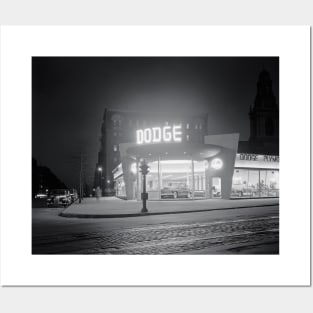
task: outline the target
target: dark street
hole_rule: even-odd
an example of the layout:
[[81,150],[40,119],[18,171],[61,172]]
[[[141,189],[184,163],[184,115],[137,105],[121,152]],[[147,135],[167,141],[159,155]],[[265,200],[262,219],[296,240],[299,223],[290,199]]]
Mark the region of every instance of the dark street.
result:
[[273,206],[269,207],[254,207],[241,209],[179,214],[121,218],[88,219],[76,218],[65,218],[57,215],[63,210],[59,208],[33,208],[33,254],[279,254],[279,206]]

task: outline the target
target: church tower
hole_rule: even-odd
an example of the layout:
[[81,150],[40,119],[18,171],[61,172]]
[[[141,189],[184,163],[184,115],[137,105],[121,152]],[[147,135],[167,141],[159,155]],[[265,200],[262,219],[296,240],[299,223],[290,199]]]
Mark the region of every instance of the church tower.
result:
[[257,84],[257,94],[254,102],[254,106],[250,108],[250,114],[249,112],[250,120],[250,142],[279,142],[279,108],[272,90],[272,81],[269,74],[266,70],[262,70],[259,76]]

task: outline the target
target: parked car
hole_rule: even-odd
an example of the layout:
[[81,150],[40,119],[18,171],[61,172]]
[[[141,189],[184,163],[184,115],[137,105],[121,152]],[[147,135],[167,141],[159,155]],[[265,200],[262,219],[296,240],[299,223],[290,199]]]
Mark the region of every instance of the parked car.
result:
[[191,198],[192,194],[190,189],[189,189],[185,183],[181,183],[171,182],[165,187],[161,189],[161,198],[175,198],[173,199],[180,198]]
[[233,189],[232,190],[232,197],[245,197],[247,198],[260,197],[260,192],[259,190],[254,188],[249,188],[249,187],[247,188],[242,188],[237,190]]
[[55,190],[51,190],[47,199],[47,205],[50,206],[54,205],[58,206],[61,205],[65,207],[69,206],[72,202],[70,191],[66,189],[53,189]]
[[47,198],[48,195],[47,194],[42,192],[38,192],[35,196],[35,199],[42,199]]
[[76,201],[78,198],[78,193],[76,189],[71,189],[70,192],[71,199],[72,203]]

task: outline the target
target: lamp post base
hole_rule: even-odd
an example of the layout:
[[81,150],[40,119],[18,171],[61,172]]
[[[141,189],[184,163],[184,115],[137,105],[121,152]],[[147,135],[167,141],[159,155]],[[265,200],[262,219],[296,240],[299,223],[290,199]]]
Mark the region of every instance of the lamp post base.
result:
[[143,207],[145,208],[142,208],[141,213],[148,213],[148,212],[147,208]]
[[144,191],[141,195],[142,202],[143,206],[141,212],[142,213],[146,213],[148,212],[146,202],[147,204],[148,195],[149,194],[145,192],[145,188],[144,187]]

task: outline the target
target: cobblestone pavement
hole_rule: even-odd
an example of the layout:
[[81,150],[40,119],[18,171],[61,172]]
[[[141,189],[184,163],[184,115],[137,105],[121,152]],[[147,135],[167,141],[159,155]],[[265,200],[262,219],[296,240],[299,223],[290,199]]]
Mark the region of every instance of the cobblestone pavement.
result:
[[[172,223],[137,227],[118,230],[75,233],[73,234],[39,235],[33,237],[33,254],[202,254],[218,254],[237,253],[254,247],[253,253],[279,253],[279,219],[277,215],[272,216],[259,217],[244,219],[239,218],[234,220],[197,223],[184,223],[176,224]],[[255,250],[259,245],[260,249]],[[271,250],[267,249],[271,245]]]

